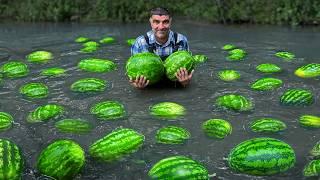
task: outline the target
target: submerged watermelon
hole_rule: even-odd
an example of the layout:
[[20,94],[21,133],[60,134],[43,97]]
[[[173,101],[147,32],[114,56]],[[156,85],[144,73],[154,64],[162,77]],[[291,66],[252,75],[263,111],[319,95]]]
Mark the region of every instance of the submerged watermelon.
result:
[[239,172],[247,174],[254,175],[262,176],[271,175],[287,171],[289,169],[294,166],[296,160],[294,151],[291,146],[284,142],[276,139],[270,138],[255,138],[243,142],[239,144],[231,150],[228,159],[229,166],[233,169]]
[[251,130],[254,132],[263,132],[270,133],[282,131],[286,129],[287,127],[285,123],[279,120],[271,118],[262,118],[260,119],[254,120],[250,125]]
[[98,42],[102,44],[108,44],[116,42],[114,41],[116,40],[112,37],[105,37]]
[[54,68],[48,68],[41,71],[40,75],[44,76],[53,77],[57,77],[65,74],[66,70],[62,68],[52,67]]
[[202,124],[202,128],[206,135],[207,135],[210,137],[219,138],[217,139],[222,139],[226,137],[228,135],[232,133],[232,128],[231,124],[227,121],[222,119],[209,119]]
[[33,123],[46,121],[50,119],[58,116],[64,112],[64,108],[62,106],[54,104],[46,104],[48,105],[40,106],[33,111],[29,113],[28,117],[27,118],[27,122]]
[[243,60],[246,55],[246,51],[245,51],[242,49],[234,49],[230,51],[229,52],[228,59],[232,61],[237,60]]
[[274,55],[276,56],[283,59],[287,60],[291,60],[296,57],[295,56],[293,53],[284,51],[279,51],[281,52],[278,52]]
[[98,50],[98,46],[87,46],[85,47],[81,49],[80,48],[80,52],[85,53],[90,53],[94,52]]
[[95,78],[86,78],[78,80],[71,85],[71,90],[75,92],[99,92],[104,91],[107,86],[107,85],[106,81],[101,79]]
[[150,107],[150,112],[152,115],[164,118],[172,118],[174,119],[179,117],[185,115],[186,111],[186,110],[183,106],[173,102],[163,102],[154,105]]
[[234,70],[222,70],[224,71],[219,71],[218,74],[219,79],[224,80],[222,81],[227,81],[227,82],[236,80],[240,78],[241,77],[240,73]]
[[161,160],[154,165],[150,170],[148,174],[151,179],[164,180],[170,179],[175,180],[175,179],[188,180],[208,180],[209,178],[208,172],[206,168],[201,164],[200,163],[189,158],[184,156],[173,156]]
[[125,116],[125,110],[124,106],[120,103],[116,101],[104,101],[94,105],[90,110],[91,114],[95,114],[99,119],[106,120],[111,120],[120,118],[124,116]]
[[92,130],[92,126],[88,121],[80,119],[62,119],[64,120],[57,121],[55,124],[55,126],[59,131],[69,133],[87,133],[91,131]]
[[12,127],[13,119],[13,117],[9,114],[5,112],[0,112],[0,131],[3,131],[8,129]]
[[190,73],[193,69],[195,65],[195,61],[191,54],[187,51],[177,51],[173,53],[168,57],[167,57],[164,63],[164,66],[166,70],[166,75],[169,79],[173,81],[177,80],[176,75],[177,71],[181,68],[186,68],[186,70]]
[[47,176],[52,177],[56,179],[63,180],[73,179],[80,171],[84,165],[85,161],[85,154],[82,148],[76,142],[69,140],[57,140],[49,145],[43,150],[38,158],[37,163],[37,169],[43,174]]
[[26,57],[29,62],[40,63],[46,62],[52,59],[53,59],[53,54],[51,52],[45,51],[36,51],[34,52],[33,52]]
[[161,58],[153,53],[145,52],[147,53],[139,53],[134,55],[129,58],[126,64],[126,71],[129,78],[133,80],[136,79],[137,76],[142,75],[148,80],[149,80],[149,84],[153,84],[159,81],[163,77],[164,73],[164,67]]
[[77,38],[76,38],[75,42],[79,43],[83,43],[89,41],[90,39],[86,37],[81,36]]
[[312,64],[308,64],[298,68],[294,73],[299,77],[306,78],[311,78],[315,77],[320,76],[320,64],[318,63],[310,63]]
[[227,44],[223,46],[222,49],[228,51],[232,50],[236,48],[236,46],[232,44]]
[[156,139],[158,143],[169,144],[183,144],[186,140],[190,138],[190,133],[185,129],[180,127],[174,126],[166,126],[168,127],[164,127],[158,130],[156,135]]
[[271,73],[280,72],[282,71],[281,67],[277,66],[279,65],[268,63],[264,63],[266,64],[261,64],[256,67],[256,70],[260,72],[267,73]]
[[311,115],[304,115],[300,117],[299,120],[300,125],[307,127],[316,128],[320,128],[320,117]]
[[320,158],[320,141],[318,141],[311,150],[309,154],[310,154],[312,158]]
[[0,139],[0,166],[0,179],[3,180],[20,180],[21,178],[22,172],[24,168],[24,163],[22,157],[21,151],[20,151],[19,147],[12,142],[8,140],[2,139]]
[[284,105],[299,106],[305,106],[310,105],[312,104],[314,100],[313,99],[313,95],[311,91],[302,89],[290,89],[285,92],[284,93],[280,98],[280,102]]
[[132,129],[122,128],[118,128],[111,133],[93,143],[90,147],[89,152],[92,157],[100,159],[107,162],[118,160],[125,156],[135,152],[143,145],[144,140],[144,136],[141,134],[137,132]]
[[116,69],[116,64],[113,62],[109,60],[103,59],[91,58],[87,58],[89,59],[84,59],[79,62],[78,64],[78,68],[86,71],[93,72],[97,72],[101,73],[104,72],[108,72]]
[[94,41],[89,41],[82,44],[83,47],[97,47],[95,48],[99,47],[99,43],[98,43]]
[[28,75],[29,71],[29,70],[28,66],[24,63],[19,61],[10,61],[4,64],[0,67],[0,73],[3,74],[4,77],[13,78],[23,77]]
[[198,55],[193,55],[193,57],[195,64],[203,63],[207,61],[208,59],[208,57],[204,55],[200,54],[196,54]]
[[41,83],[29,83],[27,84],[26,84],[20,88],[20,93],[24,95],[29,98],[44,98],[48,96],[48,88],[45,84]]
[[316,160],[312,160],[310,163],[309,162],[306,166],[303,171],[304,176],[308,177],[315,176],[320,176],[320,159]]
[[253,103],[245,97],[241,95],[233,94],[227,94],[229,95],[224,95],[217,98],[216,101],[216,105],[220,107],[237,111],[248,111],[253,109]]
[[273,90],[279,87],[283,84],[282,80],[275,78],[262,78],[255,81],[255,82],[251,84],[251,89],[259,91],[262,91]]

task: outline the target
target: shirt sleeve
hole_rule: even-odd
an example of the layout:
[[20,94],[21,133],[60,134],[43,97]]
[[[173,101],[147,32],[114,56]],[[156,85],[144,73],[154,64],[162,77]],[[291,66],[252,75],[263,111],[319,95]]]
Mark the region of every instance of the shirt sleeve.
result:
[[131,55],[138,54],[136,53],[148,52],[148,46],[144,37],[145,36],[140,36],[136,39],[135,43],[131,46]]
[[181,35],[181,37],[180,44],[181,44],[178,49],[179,50],[184,50],[189,51],[189,46],[187,38],[183,35]]

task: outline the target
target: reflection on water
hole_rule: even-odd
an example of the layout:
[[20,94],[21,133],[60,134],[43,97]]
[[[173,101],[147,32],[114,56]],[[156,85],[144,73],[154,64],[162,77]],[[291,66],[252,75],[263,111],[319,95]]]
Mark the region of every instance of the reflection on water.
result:
[[[25,55],[35,50],[47,50],[53,52],[55,59],[48,63],[43,65],[27,63],[31,71],[28,77],[17,79],[6,79],[0,89],[0,110],[12,114],[15,120],[14,128],[1,133],[1,138],[8,138],[21,147],[26,160],[25,179],[32,179],[40,176],[35,170],[35,163],[40,151],[53,140],[65,138],[75,140],[88,152],[89,145],[117,127],[125,127],[132,128],[145,135],[146,139],[142,149],[122,161],[109,164],[97,162],[87,155],[86,166],[77,179],[147,179],[147,173],[151,166],[161,159],[173,155],[186,155],[204,164],[211,174],[216,172],[218,179],[301,179],[303,166],[308,162],[307,153],[320,138],[319,130],[306,129],[299,126],[297,120],[303,114],[319,115],[319,78],[309,79],[303,79],[296,77],[293,73],[296,68],[305,64],[319,61],[318,51],[320,39],[319,28],[302,28],[292,29],[284,27],[256,26],[225,26],[185,23],[176,23],[173,29],[184,34],[188,37],[193,54],[203,54],[209,57],[209,61],[196,68],[191,86],[185,89],[170,87],[149,88],[142,91],[132,88],[128,83],[124,67],[126,61],[130,55],[129,48],[124,40],[140,35],[148,30],[147,24],[27,24],[0,24],[0,61],[2,65],[8,58],[25,61]],[[254,177],[236,173],[230,170],[225,160],[230,150],[239,143],[250,138],[264,136],[273,137],[284,141],[291,145],[296,152],[297,160],[295,167],[283,174],[271,177]],[[54,120],[38,124],[26,124],[26,115],[38,106],[47,103],[57,103],[63,105],[66,109],[66,113],[60,118],[79,118],[89,120],[95,127],[91,133],[82,135],[67,134],[58,132],[54,127]],[[122,102],[125,106],[127,113],[126,118],[116,121],[100,121],[88,113],[93,104],[105,100],[114,100]],[[214,106],[214,102],[217,97],[227,93],[239,93],[253,100],[255,107],[251,112],[241,113],[220,110]],[[166,125],[175,125],[183,127],[189,130],[192,137],[185,145],[168,145],[156,144],[154,136],[157,130]],[[279,97],[287,88],[303,88],[311,90],[315,96],[316,101],[311,107],[284,107],[279,104]],[[185,117],[175,121],[162,120],[149,115],[149,106],[164,101],[173,101],[185,106],[188,111]],[[201,129],[202,122],[212,118],[220,118],[230,121],[234,132],[223,140],[216,140],[206,137]],[[74,81],[85,77],[95,77],[105,79],[109,84],[108,88],[102,93],[85,95],[72,93],[69,87]],[[278,134],[258,134],[250,131],[248,125],[252,120],[261,117],[273,117],[284,121],[287,125],[288,129]],[[114,61],[118,66],[117,71],[100,74],[84,72],[76,68],[78,61],[90,57],[106,58]],[[79,36],[85,36],[97,40],[105,36],[113,36],[118,42],[114,44],[102,46],[98,51],[92,54],[83,54],[79,52],[81,46],[73,41]],[[33,100],[24,99],[17,90],[24,84],[29,82],[44,82],[49,88],[49,98]],[[250,83],[261,77],[275,77],[283,80],[284,85],[277,90],[266,92],[254,92],[249,87]],[[248,55],[244,61],[238,62],[231,62],[226,60],[226,53],[221,50],[222,45],[232,43],[248,51]],[[283,68],[284,72],[276,74],[266,75],[256,72],[255,67],[261,63],[274,63]],[[217,78],[217,72],[225,69],[233,69],[240,72],[241,78],[235,82],[223,82]],[[48,67],[61,67],[67,70],[67,76],[56,78],[48,78],[39,76],[40,71]],[[292,62],[287,62],[275,57],[274,53],[280,50],[287,50],[295,53],[298,58]]]

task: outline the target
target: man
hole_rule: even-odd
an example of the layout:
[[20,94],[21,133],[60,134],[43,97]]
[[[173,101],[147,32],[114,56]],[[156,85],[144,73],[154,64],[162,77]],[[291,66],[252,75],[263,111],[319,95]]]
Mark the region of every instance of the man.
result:
[[[170,30],[172,18],[168,10],[162,7],[158,7],[151,10],[150,15],[150,19],[149,19],[152,30],[145,35],[139,36],[136,40],[134,44],[131,48],[131,56],[137,53],[148,52],[154,53],[160,56],[163,61],[167,57],[174,52],[178,50],[185,50],[189,51],[189,48],[187,39],[184,35],[174,32]],[[189,73],[185,68],[181,68],[177,71],[176,76],[178,80],[183,87],[186,87],[190,82],[194,71],[193,70]],[[141,89],[145,88],[149,84],[149,80],[148,80],[143,76],[139,76],[134,80],[130,79],[130,83],[135,87]]]

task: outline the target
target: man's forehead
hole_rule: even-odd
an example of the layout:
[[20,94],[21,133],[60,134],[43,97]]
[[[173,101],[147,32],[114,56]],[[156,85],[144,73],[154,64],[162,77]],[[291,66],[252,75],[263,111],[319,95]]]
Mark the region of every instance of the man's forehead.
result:
[[150,17],[154,20],[158,20],[162,21],[165,20],[169,20],[170,18],[170,16],[168,15],[153,15]]

